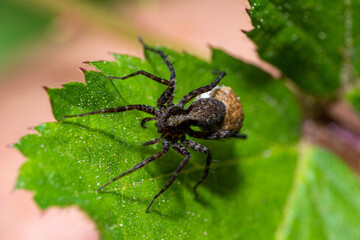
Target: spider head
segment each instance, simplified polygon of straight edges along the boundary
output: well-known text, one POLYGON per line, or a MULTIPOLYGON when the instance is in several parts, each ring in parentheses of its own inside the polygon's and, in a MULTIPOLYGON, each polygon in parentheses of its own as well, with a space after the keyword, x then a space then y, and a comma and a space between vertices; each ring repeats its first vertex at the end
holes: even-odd
POLYGON ((155 124, 158 129, 159 134, 160 133, 164 133, 166 132, 177 135, 185 134, 190 125, 188 116, 186 110, 177 106, 172 106, 172 107, 168 109, 165 113, 163 117, 159 118, 155 124))
POLYGON ((155 124, 156 128, 157 126, 158 132, 159 133, 165 133, 166 131, 166 126, 165 128, 164 123, 163 118, 162 120, 161 118, 157 120, 155 124))

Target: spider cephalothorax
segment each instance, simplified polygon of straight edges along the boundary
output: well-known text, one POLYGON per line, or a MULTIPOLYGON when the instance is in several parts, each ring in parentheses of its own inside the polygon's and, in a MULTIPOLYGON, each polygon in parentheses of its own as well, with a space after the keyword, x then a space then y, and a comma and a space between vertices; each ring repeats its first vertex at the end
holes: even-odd
POLYGON ((100 110, 77 115, 65 116, 62 118, 77 117, 96 114, 121 112, 131 110, 136 110, 145 112, 154 116, 145 118, 141 122, 141 127, 146 128, 145 124, 149 121, 156 121, 155 125, 161 135, 157 138, 142 144, 149 145, 157 143, 162 140, 162 150, 137 164, 131 169, 114 178, 97 190, 99 191, 109 184, 143 167, 150 162, 159 158, 166 154, 171 147, 177 152, 185 157, 176 170, 168 182, 152 200, 145 211, 147 212, 156 198, 160 196, 174 181, 179 173, 187 163, 191 156, 187 148, 206 154, 207 158, 202 178, 197 183, 194 187, 194 192, 197 197, 196 189, 204 180, 207 177, 212 157, 210 150, 192 140, 186 139, 186 135, 196 138, 213 140, 227 138, 241 138, 245 139, 246 135, 238 133, 242 125, 243 119, 243 112, 241 103, 235 93, 229 87, 217 87, 218 83, 227 74, 224 72, 220 72, 216 80, 211 84, 195 89, 180 99, 176 106, 173 102, 176 79, 175 71, 165 54, 161 51, 148 46, 140 39, 139 39, 145 49, 152 51, 160 55, 166 64, 171 74, 169 80, 163 79, 141 70, 123 77, 119 77, 109 76, 110 79, 119 79, 123 80, 140 74, 169 87, 167 88, 157 101, 157 108, 146 105, 131 105, 114 108, 100 110), (195 131, 190 126, 198 126, 203 131, 195 131), (194 102, 187 107, 184 106, 196 97, 198 97, 194 102), (200 96, 211 91, 206 98, 200 96))

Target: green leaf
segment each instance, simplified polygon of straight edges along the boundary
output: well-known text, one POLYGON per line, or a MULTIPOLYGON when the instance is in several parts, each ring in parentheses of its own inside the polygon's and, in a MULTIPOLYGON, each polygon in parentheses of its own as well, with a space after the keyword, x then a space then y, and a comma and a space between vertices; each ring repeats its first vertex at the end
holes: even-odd
POLYGON ((360 112, 360 86, 355 86, 357 87, 353 87, 350 91, 347 92, 346 97, 346 98, 358 112, 359 114, 360 112))
POLYGON ((334 95, 336 90, 340 87, 341 79, 345 77, 354 79, 353 72, 343 73, 355 67, 359 73, 360 67, 359 53, 360 47, 359 22, 356 14, 360 9, 360 4, 358 0, 352 1, 291 1, 251 0, 250 16, 255 29, 247 34, 257 45, 260 56, 280 69, 284 75, 291 79, 300 87, 312 94, 328 97, 334 95))
POLYGON ((360 22, 357 16, 357 12, 359 11, 360 7, 360 1, 358 0, 354 0, 349 2, 348 1, 348 6, 347 8, 349 21, 347 26, 349 27, 349 34, 348 41, 349 49, 351 60, 354 64, 355 71, 356 71, 358 77, 360 74, 360 32, 357 30, 360 29, 360 22), (354 31, 350 31, 350 30, 354 29, 354 31), (356 19, 352 21, 351 22, 352 19, 356 19))
POLYGON ((295 185, 286 208, 284 220, 277 232, 277 239, 289 239, 293 240, 298 239, 341 239, 354 240, 360 238, 360 201, 360 185, 357 176, 338 158, 329 152, 317 147, 304 144, 302 150, 302 154, 297 171, 295 185))
POLYGON ((151 52, 146 52, 147 62, 133 57, 114 54, 116 61, 112 62, 101 61, 89 63, 101 72, 85 71, 86 84, 70 83, 59 89, 48 89, 55 118, 60 122, 42 124, 35 129, 40 133, 23 137, 16 146, 29 159, 21 168, 17 187, 33 191, 35 200, 41 207, 77 205, 93 219, 104 239, 144 238, 229 239, 265 239, 273 235, 281 219, 283 207, 290 189, 297 157, 296 145, 299 137, 300 115, 294 98, 281 81, 273 81, 269 75, 258 69, 230 57, 216 49, 211 64, 187 54, 181 54, 163 49, 176 69, 177 79, 175 102, 191 90, 210 83, 216 79, 213 70, 225 70, 228 74, 221 83, 232 87, 240 97, 245 109, 245 121, 243 133, 248 135, 248 140, 208 141, 197 141, 211 150, 215 160, 208 178, 199 188, 200 201, 195 201, 192 188, 202 175, 205 161, 205 155, 191 151, 192 159, 169 189, 157 199, 147 215, 145 210, 151 199, 166 183, 183 158, 172 151, 160 159, 110 185, 99 194, 95 189, 161 149, 161 144, 144 147, 141 143, 160 136, 151 121, 146 129, 142 129, 139 123, 147 114, 135 111, 113 114, 93 115, 61 121, 62 116, 87 112, 107 108, 141 103, 155 106, 157 99, 166 87, 141 76, 134 77, 126 80, 109 80, 105 75, 122 76, 142 69, 164 78, 169 78, 169 71, 159 56, 151 52))

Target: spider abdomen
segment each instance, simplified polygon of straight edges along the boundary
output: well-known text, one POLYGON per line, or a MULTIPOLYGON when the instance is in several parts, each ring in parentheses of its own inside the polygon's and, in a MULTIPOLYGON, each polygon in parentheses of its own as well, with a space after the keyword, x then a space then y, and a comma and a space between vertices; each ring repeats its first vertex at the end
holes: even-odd
POLYGON ((198 126, 203 129, 207 131, 217 131, 220 127, 224 119, 226 108, 224 104, 220 100, 213 98, 202 98, 194 101, 187 109, 188 113, 188 117, 191 125, 198 126))
POLYGON ((212 89, 212 90, 201 95, 198 99, 216 99, 220 101, 224 104, 226 110, 224 115, 222 123, 218 130, 233 131, 238 132, 241 128, 243 124, 244 119, 244 115, 242 103, 241 104, 240 99, 236 94, 230 87, 224 86, 219 86, 212 89))

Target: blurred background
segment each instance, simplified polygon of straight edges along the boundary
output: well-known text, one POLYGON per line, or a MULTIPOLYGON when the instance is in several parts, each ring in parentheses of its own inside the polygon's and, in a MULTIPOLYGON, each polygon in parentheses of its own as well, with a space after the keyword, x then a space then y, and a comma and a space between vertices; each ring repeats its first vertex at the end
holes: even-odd
POLYGON ((84 214, 74 207, 64 209, 54 208, 41 212, 32 199, 32 193, 21 190, 15 191, 14 187, 19 167, 27 160, 16 150, 11 148, 11 144, 16 142, 23 136, 34 132, 31 128, 45 122, 54 121, 47 95, 42 86, 57 88, 66 82, 77 81, 83 82, 83 74, 78 70, 83 61, 100 60, 111 60, 110 52, 114 52, 142 57, 142 49, 136 38, 140 34, 149 44, 166 46, 181 51, 185 51, 205 59, 210 60, 209 45, 222 49, 232 55, 259 66, 275 75, 279 74, 276 70, 260 60, 255 52, 255 46, 241 30, 252 30, 251 23, 245 9, 250 7, 246 0, 146 0, 36 0, 20 1, 0 0, 0 7, 0 139, 0 148, 1 152, 0 167, 0 239, 99 239, 94 225, 84 214))

